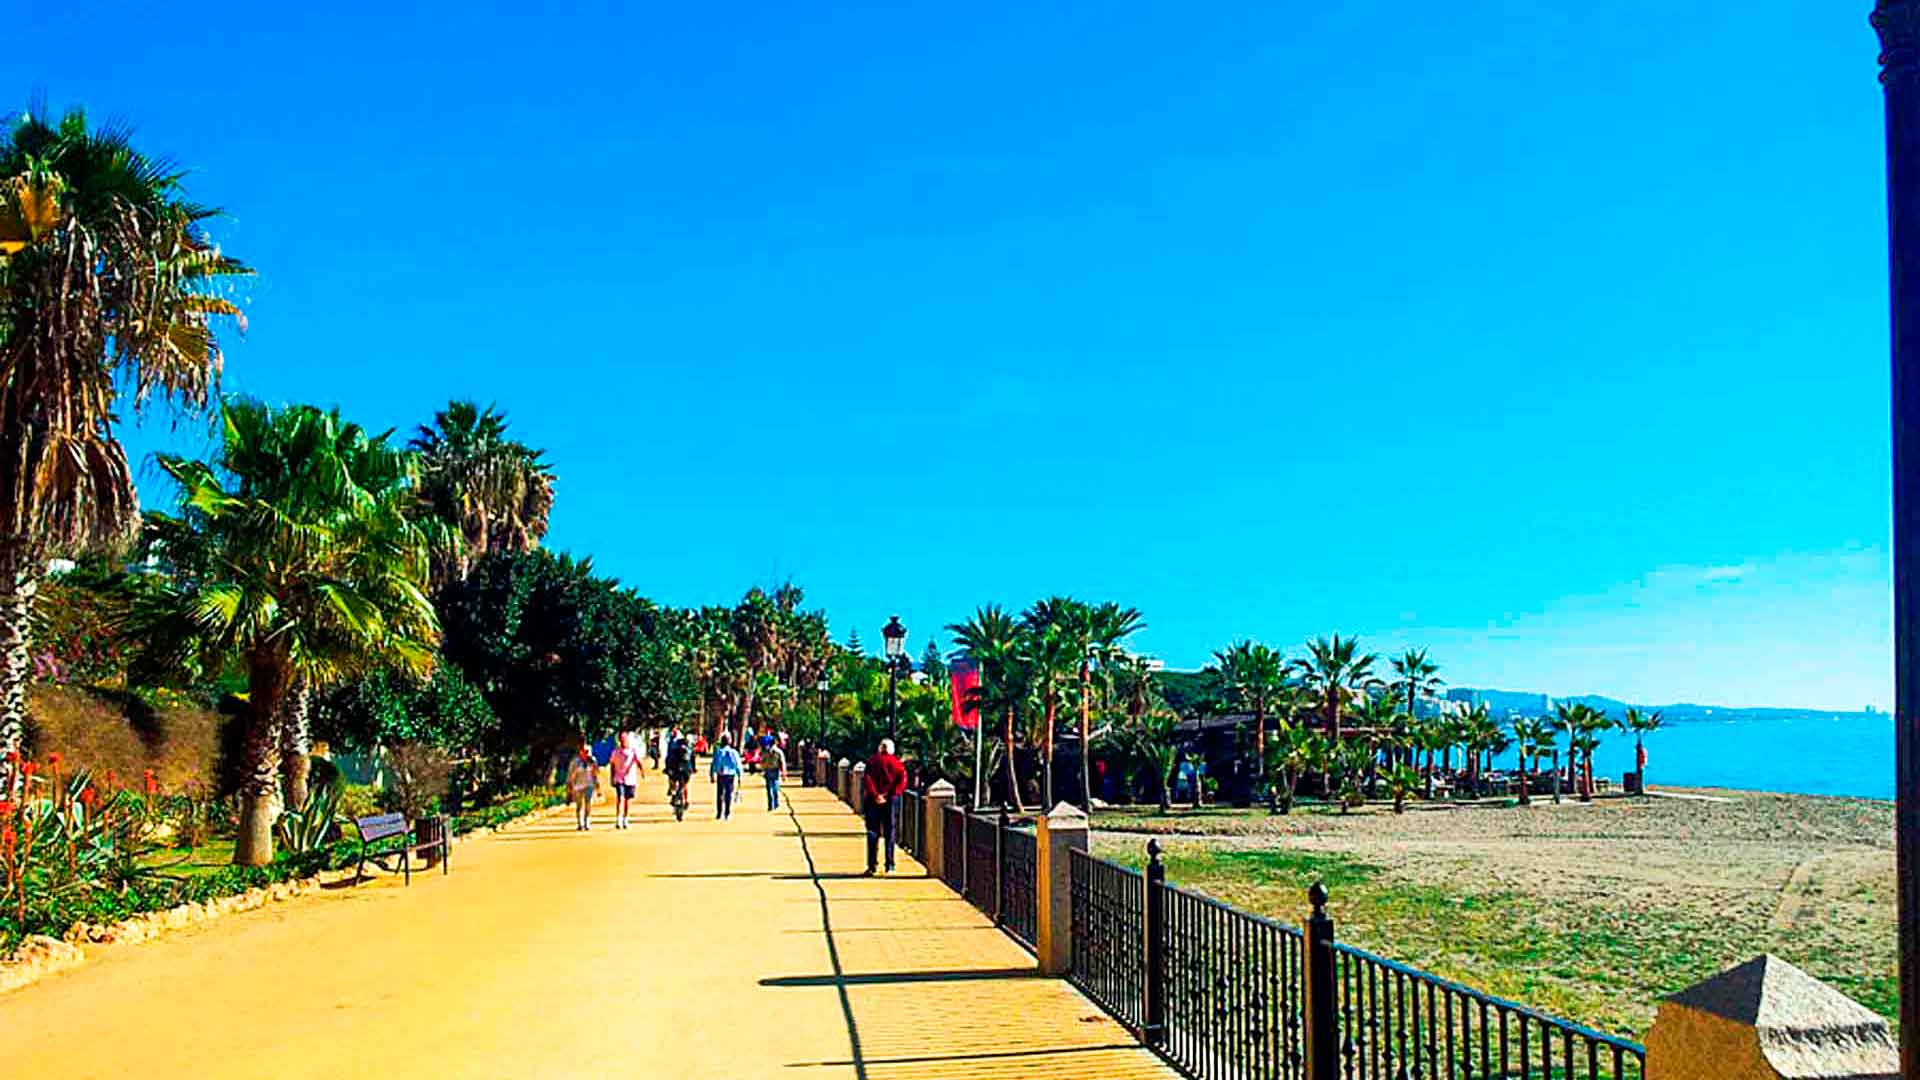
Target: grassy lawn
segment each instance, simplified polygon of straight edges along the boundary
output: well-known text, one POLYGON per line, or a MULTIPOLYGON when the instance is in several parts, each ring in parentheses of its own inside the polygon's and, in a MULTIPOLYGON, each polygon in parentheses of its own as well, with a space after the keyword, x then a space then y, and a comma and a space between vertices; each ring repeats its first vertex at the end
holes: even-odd
POLYGON ((162 868, 171 873, 186 877, 211 873, 230 865, 233 857, 234 843, 231 839, 213 838, 191 851, 181 847, 156 853, 142 861, 145 866, 162 868))
POLYGON ((1862 801, 1738 795, 1723 805, 1622 799, 1585 806, 1430 808, 1398 816, 1379 806, 1348 815, 1315 807, 1276 819, 1259 812, 1208 809, 1197 813, 1103 813, 1096 822, 1095 853, 1137 867, 1144 861, 1144 833, 1161 834, 1169 880, 1297 926, 1307 917, 1307 886, 1324 881, 1340 939, 1446 978, 1615 1034, 1642 1038, 1660 998, 1764 951, 1782 956, 1891 1019, 1897 1009, 1890 805, 1862 801))

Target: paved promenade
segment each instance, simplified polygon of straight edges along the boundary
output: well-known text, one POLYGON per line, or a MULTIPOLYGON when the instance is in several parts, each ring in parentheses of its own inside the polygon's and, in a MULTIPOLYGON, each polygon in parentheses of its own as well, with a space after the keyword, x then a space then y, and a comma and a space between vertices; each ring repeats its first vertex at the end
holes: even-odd
POLYGON ((632 830, 614 831, 604 813, 591 833, 576 833, 566 810, 457 847, 451 876, 417 876, 410 890, 389 881, 312 895, 141 945, 105 948, 84 966, 0 998, 6 1076, 194 1078, 410 1077, 863 1078, 1083 1078, 1113 1080, 1173 1075, 1065 982, 1031 976, 1032 957, 903 854, 897 876, 863 879, 864 841, 856 818, 820 789, 795 789, 792 809, 769 815, 758 780, 752 777, 731 822, 715 822, 704 781, 686 823, 674 823, 652 774, 632 830))

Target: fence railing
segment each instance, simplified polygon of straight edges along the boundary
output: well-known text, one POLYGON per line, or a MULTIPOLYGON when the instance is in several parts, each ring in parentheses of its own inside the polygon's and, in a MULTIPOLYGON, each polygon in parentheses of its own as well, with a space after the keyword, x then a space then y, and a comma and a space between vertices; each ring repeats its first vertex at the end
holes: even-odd
POLYGON ((902 795, 899 803, 896 835, 897 843, 916 859, 923 858, 923 844, 922 821, 924 802, 919 794, 909 791, 902 795))
POLYGON ((1339 1002, 1340 1051, 1344 1077, 1408 1076, 1445 1080, 1488 1077, 1569 1080, 1624 1080, 1643 1076, 1645 1051, 1640 1046, 1428 974, 1342 943, 1331 947, 1339 1002))
POLYGON ((1037 862, 1036 837, 1034 833, 1008 826, 1003 814, 1000 826, 999 890, 998 909, 1000 923, 1011 935, 1031 949, 1037 943, 1038 893, 1036 880, 1037 862))
POLYGON ((964 882, 966 870, 966 813, 961 807, 950 805, 943 810, 941 825, 943 829, 941 878, 956 891, 965 896, 964 882))
POLYGON ((1072 964, 1069 978, 1081 991, 1132 1030, 1144 1027, 1144 969, 1142 951, 1144 939, 1144 881, 1140 873, 1075 849, 1070 853, 1072 925, 1072 964))
POLYGON ((1000 914, 999 876, 1001 828, 995 818, 969 813, 966 817, 966 867, 962 893, 972 905, 997 920, 1000 914))
POLYGON ((1324 888, 1311 889, 1312 915, 1304 931, 1167 883, 1157 841, 1149 843, 1145 875, 1077 850, 1070 855, 1072 982, 1188 1076, 1203 1080, 1636 1080, 1644 1077, 1644 1047, 1432 975, 1335 941, 1324 888))

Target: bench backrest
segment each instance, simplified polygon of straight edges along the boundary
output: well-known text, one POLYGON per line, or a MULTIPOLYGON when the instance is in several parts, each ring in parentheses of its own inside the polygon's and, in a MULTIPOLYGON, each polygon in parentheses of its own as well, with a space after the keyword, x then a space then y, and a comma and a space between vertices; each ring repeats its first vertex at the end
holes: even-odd
POLYGON ((363 840, 370 841, 408 833, 408 823, 404 814, 396 812, 355 818, 355 824, 363 840))

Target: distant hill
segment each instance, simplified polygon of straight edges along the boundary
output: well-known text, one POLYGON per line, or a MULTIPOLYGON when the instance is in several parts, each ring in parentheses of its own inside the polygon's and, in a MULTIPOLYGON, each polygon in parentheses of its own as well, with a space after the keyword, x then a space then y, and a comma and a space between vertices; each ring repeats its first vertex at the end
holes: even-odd
MULTIPOLYGON (((1485 706, 1498 717, 1513 713, 1540 715, 1552 704, 1582 703, 1615 717, 1623 715, 1630 703, 1598 694, 1555 696, 1542 693, 1485 688, 1448 687, 1445 695, 1456 700, 1466 699, 1485 706)), ((1852 710, 1826 710, 1791 708, 1710 706, 1688 703, 1636 707, 1661 712, 1664 721, 1673 723, 1754 720, 1824 719, 1887 715, 1872 709, 1852 710)), ((1217 671, 1180 672, 1168 670, 1157 675, 1160 691, 1171 707, 1184 716, 1192 716, 1203 702, 1213 702, 1224 708, 1226 690, 1217 671)))

